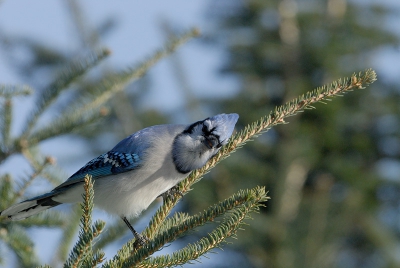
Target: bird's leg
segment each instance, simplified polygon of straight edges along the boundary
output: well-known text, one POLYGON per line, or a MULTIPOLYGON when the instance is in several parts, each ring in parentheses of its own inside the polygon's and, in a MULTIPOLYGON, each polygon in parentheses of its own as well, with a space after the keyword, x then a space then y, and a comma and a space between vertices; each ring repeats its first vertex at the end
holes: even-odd
POLYGON ((178 186, 174 185, 176 186, 174 186, 165 192, 160 195, 159 197, 163 197, 163 201, 165 202, 167 198, 169 198, 173 199, 175 196, 175 194, 180 195, 178 196, 183 197, 183 193, 179 190, 178 186))
POLYGON ((143 236, 136 231, 125 216, 121 216, 122 219, 131 231, 133 234, 136 240, 134 244, 135 244, 135 248, 137 246, 143 246, 149 241, 147 237, 143 236))

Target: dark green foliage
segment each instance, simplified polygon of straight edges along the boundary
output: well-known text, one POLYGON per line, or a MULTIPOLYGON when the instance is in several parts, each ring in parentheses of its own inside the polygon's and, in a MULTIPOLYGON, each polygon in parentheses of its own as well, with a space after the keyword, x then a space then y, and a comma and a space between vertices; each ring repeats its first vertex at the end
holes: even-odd
MULTIPOLYGON (((154 267, 175 266, 190 262, 199 258, 214 248, 219 247, 230 237, 236 235, 237 230, 244 224, 244 220, 248 219, 250 213, 259 211, 259 207, 268 199, 264 188, 257 187, 251 190, 242 190, 224 201, 210 207, 203 212, 193 216, 178 213, 170 219, 166 218, 181 196, 172 199, 168 198, 155 214, 144 233, 151 241, 146 245, 137 249, 132 241, 124 245, 115 257, 103 265, 107 267, 154 267), (151 257, 151 255, 167 244, 172 242, 189 231, 197 228, 209 222, 213 222, 218 218, 222 218, 221 223, 216 226, 213 231, 196 242, 188 245, 168 256, 151 257)), ((331 84, 307 93, 277 108, 268 115, 249 125, 232 137, 227 145, 201 169, 192 172, 190 176, 179 184, 180 191, 184 193, 189 191, 192 185, 200 180, 202 176, 217 164, 243 145, 252 138, 256 137, 276 125, 285 123, 285 118, 292 116, 305 109, 309 109, 313 103, 320 102, 355 89, 361 89, 376 80, 376 73, 372 70, 368 70, 363 73, 355 74, 349 78, 341 79, 331 84)), ((104 262, 104 254, 98 246, 96 252, 92 251, 94 239, 100 235, 106 224, 100 220, 92 224, 91 215, 93 208, 93 183, 89 176, 85 179, 83 201, 81 208, 83 214, 80 221, 79 237, 63 267, 92 267, 104 262)), ((13 193, 10 177, 6 176, 3 180, 0 192, 4 195, 2 207, 6 207, 22 196, 24 191, 34 179, 44 171, 48 165, 53 164, 53 160, 49 157, 43 158, 33 149, 23 147, 22 152, 31 162, 36 171, 20 188, 19 192, 13 193)), ((3 228, 9 232, 3 239, 16 253, 23 265, 27 266, 36 261, 32 252, 32 247, 25 246, 32 244, 26 236, 23 230, 23 225, 7 222, 3 228), (20 244, 15 242, 13 234, 18 235, 19 241, 24 241, 22 249, 20 244), (18 231, 14 231, 17 227, 18 231)), ((62 224, 54 214, 34 218, 22 222, 39 226, 61 226, 62 224)), ((71 221, 68 227, 64 229, 65 235, 71 235, 70 231, 74 230, 71 221)), ((65 244, 60 248, 61 258, 65 253, 65 244)), ((109 237, 103 243, 103 245, 113 240, 109 237)))
MULTIPOLYGON (((64 232, 52 264, 67 267, 154 267, 177 266, 195 261, 227 243, 230 237, 239 238, 231 247, 240 247, 240 253, 247 254, 251 265, 262 267, 333 267, 341 245, 339 240, 357 235, 356 219, 364 236, 376 243, 377 247, 389 251, 387 237, 393 237, 390 231, 379 230, 379 222, 372 216, 378 204, 373 197, 379 184, 369 166, 375 159, 374 141, 366 132, 372 128, 367 119, 377 111, 391 108, 380 108, 378 100, 358 90, 375 81, 376 75, 373 70, 367 70, 324 86, 331 79, 349 74, 366 66, 364 57, 370 49, 396 42, 396 38, 379 28, 378 22, 384 18, 385 11, 358 7, 344 2, 345 12, 326 9, 327 1, 313 1, 313 8, 291 6, 292 1, 218 2, 230 7, 218 14, 219 8, 213 9, 215 22, 220 24, 219 38, 229 53, 223 72, 237 74, 242 81, 242 90, 236 98, 222 103, 218 111, 234 111, 240 114, 239 131, 204 168, 194 172, 178 186, 185 195, 191 190, 193 185, 221 161, 232 154, 228 164, 219 165, 185 200, 189 202, 192 211, 168 216, 181 197, 168 199, 156 212, 143 232, 151 241, 143 247, 135 249, 133 240, 123 245, 116 255, 105 258, 102 249, 122 236, 127 229, 122 222, 104 229, 104 222, 92 222, 93 198, 93 184, 87 177, 82 207, 76 209, 75 214, 66 216, 52 210, 19 222, 10 222, 0 218, 0 242, 17 255, 18 266, 29 267, 38 265, 38 259, 26 231, 30 226, 59 228, 64 232), (193 230, 198 231, 196 240, 168 255, 152 256, 155 252, 184 236, 193 234, 193 230), (359 23, 362 15, 374 16, 374 23, 359 23), (352 90, 357 91, 341 99, 329 100, 352 90), (370 113, 357 117, 357 110, 368 108, 370 113), (265 189, 271 189, 268 207, 260 210, 268 199, 265 189), (318 102, 330 104, 314 110, 312 105, 318 102), (306 112, 290 119, 290 124, 283 126, 290 117, 306 109, 306 112), (73 234, 79 229, 78 241, 73 241, 73 234), (239 231, 246 225, 246 235, 239 231), (260 139, 255 138, 267 131, 260 139)), ((95 50, 72 61, 62 55, 54 55, 56 50, 40 48, 36 43, 34 49, 47 57, 36 57, 39 66, 65 66, 50 79, 47 86, 39 91, 35 109, 29 114, 21 135, 14 137, 9 133, 13 122, 12 105, 16 98, 29 94, 32 90, 26 87, 0 86, 0 148, 0 165, 12 155, 21 154, 32 167, 32 171, 16 184, 10 174, 0 174, 0 210, 25 198, 25 191, 38 177, 56 184, 65 179, 51 157, 42 156, 39 145, 44 141, 65 134, 76 133, 89 138, 101 132, 98 121, 123 122, 113 101, 129 99, 123 90, 163 57, 169 55, 181 44, 199 33, 193 29, 179 37, 172 38, 163 49, 155 52, 143 62, 121 71, 100 72, 95 78, 85 75, 109 55, 108 49, 95 50), (50 111, 56 113, 47 124, 38 124, 41 117, 50 111), (58 102, 62 93, 67 97, 64 103, 58 102)), ((154 124, 163 118, 158 112, 134 112, 135 121, 146 120, 146 124, 154 124)), ((389 253, 386 261, 395 268, 397 257, 389 253)), ((104 124, 108 132, 114 125, 104 124)), ((136 129, 124 129, 126 135, 136 129)), ((0 261, 6 262, 0 253, 0 261)), ((129 122, 134 120, 129 113, 129 122)))
POLYGON ((31 114, 27 121, 26 127, 24 131, 22 136, 25 137, 29 135, 36 122, 42 113, 55 101, 62 91, 67 90, 71 84, 83 76, 88 70, 92 69, 96 65, 98 64, 111 53, 106 49, 102 49, 92 53, 85 58, 73 61, 67 64, 67 66, 56 75, 54 81, 42 91, 42 93, 39 98, 36 102, 35 110, 31 114))
MULTIPOLYGON (((201 182, 200 191, 195 191, 186 198, 188 211, 196 211, 202 207, 199 201, 204 194, 212 203, 231 190, 265 184, 271 198, 267 208, 263 209, 231 249, 240 251, 247 258, 249 267, 364 267, 368 265, 387 267, 396 267, 400 264, 392 254, 385 254, 393 241, 378 238, 382 228, 397 244, 398 225, 394 224, 389 229, 385 224, 397 218, 394 208, 400 199, 394 197, 387 201, 380 194, 393 191, 398 193, 398 182, 390 182, 382 179, 377 167, 389 159, 398 164, 399 153, 398 149, 399 93, 398 85, 391 85, 378 73, 379 81, 365 93, 358 91, 322 105, 286 120, 288 125, 275 127, 239 151, 201 182), (392 123, 385 129, 381 127, 386 120, 392 123), (375 224, 370 224, 371 217, 376 220, 375 224)), ((398 10, 389 10, 380 4, 370 4, 362 2, 328 0, 324 1, 217 1, 210 4, 208 19, 214 23, 215 29, 208 37, 226 53, 220 74, 238 79, 241 88, 236 96, 229 100, 216 103, 218 110, 235 111, 240 114, 239 125, 244 126, 298 95, 302 94, 310 88, 325 84, 333 78, 342 76, 373 64, 371 60, 376 51, 393 49, 398 45, 399 37, 389 30, 385 21, 391 16, 398 16, 398 10)))
POLYGON ((105 222, 101 221, 96 221, 93 225, 92 222, 91 216, 93 209, 93 200, 94 196, 93 183, 89 175, 85 177, 83 200, 81 207, 83 213, 81 218, 80 225, 79 238, 75 245, 72 249, 69 256, 64 265, 65 268, 70 267, 94 267, 104 261, 104 252, 98 250, 95 254, 92 249, 93 240, 100 235, 103 230, 105 226, 105 222))
POLYGON ((248 217, 251 212, 257 212, 260 206, 268 200, 265 189, 259 187, 251 190, 243 190, 222 202, 210 207, 202 213, 192 216, 190 216, 179 213, 168 219, 160 226, 158 230, 154 230, 155 235, 150 244, 130 254, 132 247, 131 243, 124 247, 114 259, 106 263, 104 267, 170 267, 184 264, 197 259, 208 252, 212 249, 218 247, 228 238, 236 234, 236 232, 248 217), (209 222, 215 221, 217 217, 223 217, 222 223, 218 226, 206 237, 193 244, 188 245, 182 249, 170 255, 148 258, 162 247, 190 231, 209 222))

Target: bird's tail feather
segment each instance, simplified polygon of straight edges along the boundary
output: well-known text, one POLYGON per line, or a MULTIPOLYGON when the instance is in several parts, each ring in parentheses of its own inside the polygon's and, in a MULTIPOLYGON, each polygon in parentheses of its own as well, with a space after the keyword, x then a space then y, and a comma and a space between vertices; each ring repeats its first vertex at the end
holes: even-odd
POLYGON ((56 202, 51 198, 58 194, 55 192, 51 192, 46 194, 29 199, 22 202, 14 205, 0 212, 0 216, 7 216, 11 220, 21 220, 36 214, 42 211, 61 204, 62 203, 56 202))

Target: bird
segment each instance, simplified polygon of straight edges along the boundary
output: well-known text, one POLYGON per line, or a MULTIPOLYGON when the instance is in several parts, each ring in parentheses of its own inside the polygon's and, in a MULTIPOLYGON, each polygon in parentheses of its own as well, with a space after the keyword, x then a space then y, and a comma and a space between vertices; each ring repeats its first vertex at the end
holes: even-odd
POLYGON ((222 146, 227 144, 239 117, 237 113, 219 114, 191 124, 168 124, 151 126, 138 131, 119 142, 115 147, 90 161, 61 184, 49 192, 26 200, 12 206, 0 212, 0 216, 5 216, 10 220, 21 220, 53 207, 66 203, 76 203, 82 200, 84 177, 89 174, 94 182, 94 205, 111 214, 118 215, 125 223, 131 231, 137 242, 143 245, 149 240, 137 232, 129 222, 127 217, 138 217, 157 197, 162 196, 164 199, 176 193, 181 194, 175 186, 187 177, 191 171, 201 168, 214 156, 218 153, 222 146))

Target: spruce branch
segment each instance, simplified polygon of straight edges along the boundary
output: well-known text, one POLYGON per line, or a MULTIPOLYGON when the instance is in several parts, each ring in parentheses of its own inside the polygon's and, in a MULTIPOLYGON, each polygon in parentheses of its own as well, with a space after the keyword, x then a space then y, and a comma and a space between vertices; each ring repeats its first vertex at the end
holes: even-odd
POLYGON ((100 109, 95 109, 82 113, 82 111, 77 110, 73 110, 70 112, 63 115, 59 118, 57 118, 50 123, 46 126, 36 131, 29 136, 28 139, 18 140, 16 145, 21 147, 21 144, 28 143, 29 140, 29 145, 34 144, 47 139, 64 134, 70 133, 77 129, 92 123, 109 114, 109 110, 105 108, 100 109))
MULTIPOLYGON (((33 226, 52 227, 61 225, 64 220, 57 212, 53 212, 51 215, 46 213, 38 216, 30 218, 24 221, 13 222, 2 219, 0 222, 0 240, 12 250, 16 255, 21 267, 32 267, 37 266, 39 262, 34 250, 33 243, 26 232, 26 228, 33 226)), ((10 175, 6 174, 0 178, 0 194, 1 198, 0 207, 0 211, 6 208, 11 203, 10 200, 13 200, 15 196, 13 186, 13 181, 10 175)))
POLYGON ((30 149, 32 150, 26 149, 28 150, 23 150, 23 154, 25 157, 30 163, 34 170, 34 172, 26 179, 25 179, 21 182, 22 184, 19 188, 18 192, 15 193, 13 198, 10 202, 10 204, 14 203, 18 200, 17 199, 24 195, 25 192, 27 188, 31 185, 34 180, 40 176, 41 176, 44 171, 49 165, 53 165, 55 161, 52 157, 42 157, 36 150, 30 149))
POLYGON ((91 110, 96 109, 105 103, 113 96, 117 93, 123 90, 127 84, 136 80, 143 76, 147 71, 150 68, 163 58, 169 55, 175 51, 179 46, 185 43, 190 39, 199 35, 199 31, 196 29, 192 29, 178 37, 171 38, 165 46, 165 47, 157 51, 146 60, 139 64, 135 67, 129 69, 121 73, 115 74, 110 75, 104 79, 100 83, 96 88, 102 93, 96 96, 94 100, 88 103, 78 110, 78 113, 84 113, 91 110))
POLYGON ((62 91, 66 90, 69 86, 80 78, 90 70, 96 65, 100 63, 104 58, 111 54, 108 49, 100 49, 92 52, 87 56, 83 59, 75 60, 70 63, 62 69, 51 84, 44 89, 42 94, 39 97, 36 103, 35 110, 31 114, 27 121, 25 129, 22 135, 23 137, 27 137, 31 131, 40 116, 57 98, 62 91))
POLYGON ((93 185, 92 179, 90 175, 86 175, 84 182, 84 192, 83 196, 84 202, 80 205, 83 213, 81 219, 81 226, 79 234, 79 238, 77 242, 71 251, 69 258, 65 263, 63 267, 92 267, 91 264, 96 263, 104 257, 104 253, 100 252, 93 254, 92 249, 92 244, 94 239, 99 236, 103 229, 105 225, 105 223, 101 221, 97 221, 92 225, 91 213, 92 215, 94 194, 93 185))
POLYGON ((21 266, 26 267, 35 267, 39 265, 39 260, 35 253, 34 249, 34 245, 33 243, 27 234, 25 229, 18 225, 7 224, 5 227, 0 229, 0 240, 16 253, 17 259, 21 266))
POLYGON ((9 201, 14 197, 13 188, 13 182, 12 177, 8 174, 6 174, 0 177, 0 195, 2 198, 2 202, 0 202, 0 211, 4 210, 11 202, 9 201))
POLYGON ((1 131, 0 136, 0 163, 10 154, 10 134, 12 119, 12 111, 13 105, 12 98, 18 96, 23 96, 28 95, 32 93, 32 89, 27 86, 18 86, 4 85, 0 85, 0 127, 1 131))
MULTIPOLYGON (((14 203, 23 196, 27 188, 31 185, 34 180, 40 176, 42 176, 46 169, 54 164, 54 159, 51 157, 43 157, 38 151, 36 147, 33 147, 22 151, 24 156, 28 160, 34 172, 23 179, 18 181, 18 188, 17 192, 13 187, 14 183, 10 176, 6 174, 6 175, 0 178, 1 183, 0 186, 0 195, 2 198, 2 202, 0 202, 0 211, 14 203)), ((36 217, 31 217, 22 221, 12 223, 23 227, 36 226, 51 227, 63 225, 65 219, 62 214, 55 211, 42 214, 36 217)))
POLYGON ((30 217, 26 219, 23 221, 18 222, 18 225, 27 228, 34 226, 39 227, 59 227, 64 225, 70 220, 69 216, 67 219, 67 216, 63 213, 56 210, 52 210, 54 211, 49 211, 45 213, 43 213, 34 217, 30 217))
POLYGON ((12 101, 11 97, 5 97, 2 113, 2 122, 0 123, 2 138, 0 147, 2 151, 6 154, 8 153, 9 149, 8 149, 10 141, 10 134, 12 118, 12 101))
MULTIPOLYGON (((238 133, 232 136, 229 142, 203 167, 194 171, 184 180, 178 185, 180 191, 184 194, 189 191, 191 186, 198 181, 218 163, 227 157, 233 152, 255 137, 267 131, 272 127, 277 125, 286 123, 285 118, 292 116, 307 109, 312 109, 312 104, 330 99, 336 96, 341 96, 346 93, 356 89, 362 89, 377 80, 375 71, 369 68, 363 72, 355 73, 349 78, 338 79, 330 84, 320 87, 305 94, 278 107, 268 115, 261 118, 257 121, 250 124, 238 133)), ((167 201, 160 207, 152 218, 149 226, 144 232, 151 238, 176 204, 180 198, 179 196, 172 200, 167 201)))
POLYGON ((65 260, 67 257, 71 247, 72 242, 75 237, 74 236, 79 226, 81 215, 82 210, 81 210, 80 206, 74 206, 73 210, 69 214, 69 216, 68 221, 65 221, 62 227, 63 231, 60 245, 57 250, 57 254, 54 255, 54 259, 57 260, 65 260))
POLYGON ((17 85, 0 85, 0 97, 9 98, 15 97, 18 96, 24 96, 32 94, 33 90, 32 88, 26 85, 19 86, 17 85))
POLYGON ((114 242, 115 241, 119 238, 125 235, 127 230, 126 225, 124 222, 118 219, 119 220, 112 225, 107 224, 107 232, 103 233, 101 237, 99 239, 94 246, 95 249, 99 249, 103 248, 109 244, 114 242))
MULTIPOLYGON (((225 221, 215 230, 208 235, 208 237, 204 237, 199 241, 193 244, 190 244, 184 248, 170 255, 164 256, 159 256, 146 259, 133 267, 171 267, 185 264, 197 259, 211 250, 220 246, 228 238, 234 236, 239 228, 244 225, 244 221, 252 211, 255 208, 251 206, 245 206, 236 209, 231 213, 232 217, 225 221)), ((132 267, 128 262, 122 267, 132 267)))
POLYGON ((211 206, 203 212, 193 216, 188 216, 187 214, 179 213, 165 221, 161 229, 149 244, 132 253, 133 249, 128 246, 121 249, 118 253, 118 258, 115 258, 104 265, 104 267, 160 267, 180 265, 197 258, 213 248, 217 247, 228 237, 232 236, 240 226, 249 213, 257 211, 262 204, 269 199, 263 187, 257 187, 250 190, 242 190, 223 201, 211 206), (189 245, 183 249, 173 254, 173 256, 149 258, 152 254, 161 249, 164 245, 173 241, 184 234, 188 231, 212 221, 224 215, 224 221, 210 234, 208 238, 204 238, 193 245, 189 245), (121 257, 126 255, 126 258, 121 257))

